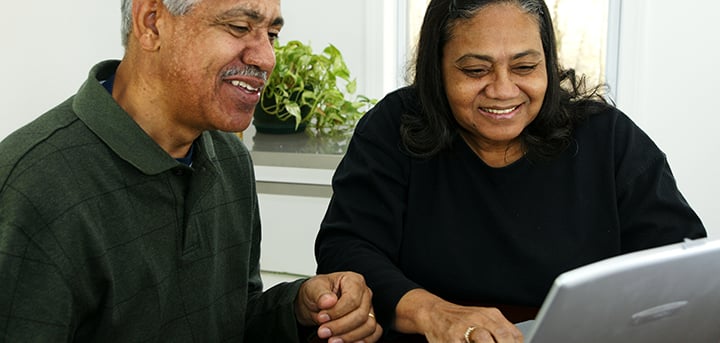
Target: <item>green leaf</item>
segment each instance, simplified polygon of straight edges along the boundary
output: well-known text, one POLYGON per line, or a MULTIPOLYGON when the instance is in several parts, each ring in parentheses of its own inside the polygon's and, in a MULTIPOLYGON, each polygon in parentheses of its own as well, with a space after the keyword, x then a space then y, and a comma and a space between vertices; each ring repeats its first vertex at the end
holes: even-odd
POLYGON ((356 122, 376 100, 362 95, 351 97, 357 90, 357 81, 353 79, 340 51, 331 43, 319 54, 313 53, 312 47, 294 39, 283 45, 275 41, 276 67, 269 77, 261 96, 260 106, 266 112, 283 120, 294 119, 297 127, 301 122, 312 123, 319 132, 332 132, 338 129, 352 128, 356 122), (339 85, 337 79, 343 80, 339 85))

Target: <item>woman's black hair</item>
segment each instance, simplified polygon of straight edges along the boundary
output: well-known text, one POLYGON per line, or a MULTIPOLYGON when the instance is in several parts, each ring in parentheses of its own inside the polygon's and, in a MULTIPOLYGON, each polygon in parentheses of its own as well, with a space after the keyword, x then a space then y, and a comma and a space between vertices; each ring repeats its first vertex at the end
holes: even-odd
POLYGON ((537 19, 545 57, 548 83, 542 107, 537 116, 519 136, 528 157, 536 159, 549 159, 559 154, 570 144, 572 131, 575 124, 585 116, 584 110, 576 110, 578 103, 602 105, 606 103, 599 94, 600 86, 586 91, 584 78, 576 76, 573 70, 564 70, 559 66, 556 40, 551 18, 544 0, 432 0, 428 6, 420 32, 414 64, 414 78, 412 85, 419 99, 419 107, 417 113, 407 113, 403 115, 401 125, 401 134, 403 145, 410 154, 417 157, 431 157, 451 145, 458 130, 458 125, 452 114, 445 91, 441 66, 444 47, 450 39, 453 27, 460 21, 472 18, 478 11, 488 5, 498 3, 508 3, 515 4, 537 19))

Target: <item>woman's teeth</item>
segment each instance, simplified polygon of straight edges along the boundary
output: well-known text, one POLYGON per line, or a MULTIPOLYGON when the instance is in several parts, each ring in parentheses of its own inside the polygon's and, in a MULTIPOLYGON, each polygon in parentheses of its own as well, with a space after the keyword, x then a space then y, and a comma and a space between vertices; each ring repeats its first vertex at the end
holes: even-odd
POLYGON ((514 108, 502 109, 482 108, 482 110, 489 113, 501 115, 506 114, 508 114, 514 111, 517 107, 512 107, 514 108))

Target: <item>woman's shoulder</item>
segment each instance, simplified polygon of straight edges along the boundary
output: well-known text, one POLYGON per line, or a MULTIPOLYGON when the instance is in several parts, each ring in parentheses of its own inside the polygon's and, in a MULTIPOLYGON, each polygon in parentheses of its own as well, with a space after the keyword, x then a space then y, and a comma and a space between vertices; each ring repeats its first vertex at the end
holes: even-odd
POLYGON ((629 129, 635 125, 631 118, 613 104, 595 100, 584 100, 571 105, 571 111, 575 113, 575 118, 578 118, 576 125, 576 131, 581 131, 588 129, 594 132, 610 130, 614 130, 619 128, 625 130, 629 129))
POLYGON ((391 92, 386 95, 379 101, 377 105, 382 105, 402 108, 408 110, 416 110, 418 107, 418 95, 415 87, 411 86, 406 86, 397 89, 391 92))
POLYGON ((601 145, 608 149, 613 149, 616 155, 627 153, 627 151, 636 151, 653 156, 662 154, 657 146, 645 131, 637 125, 635 121, 628 115, 618 108, 611 104, 606 104, 602 106, 592 105, 594 109, 587 111, 588 115, 582 122, 577 125, 575 132, 575 137, 580 141, 584 141, 586 145, 591 142, 601 145))
POLYGON ((416 112, 418 107, 418 97, 413 87, 408 86, 393 91, 387 94, 364 115, 359 121, 356 127, 355 131, 360 133, 379 130, 385 131, 392 130, 397 133, 400 127, 401 117, 405 114, 416 112))

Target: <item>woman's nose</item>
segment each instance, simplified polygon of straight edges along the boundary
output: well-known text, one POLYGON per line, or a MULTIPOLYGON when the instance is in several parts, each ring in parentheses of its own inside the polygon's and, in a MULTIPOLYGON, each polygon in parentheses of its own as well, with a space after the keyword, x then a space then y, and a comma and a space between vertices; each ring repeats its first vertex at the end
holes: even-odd
POLYGON ((485 91, 487 96, 491 98, 500 99, 504 99, 513 98, 517 96, 519 92, 519 88, 513 79, 511 74, 507 71, 495 71, 494 76, 490 83, 486 86, 485 91))

